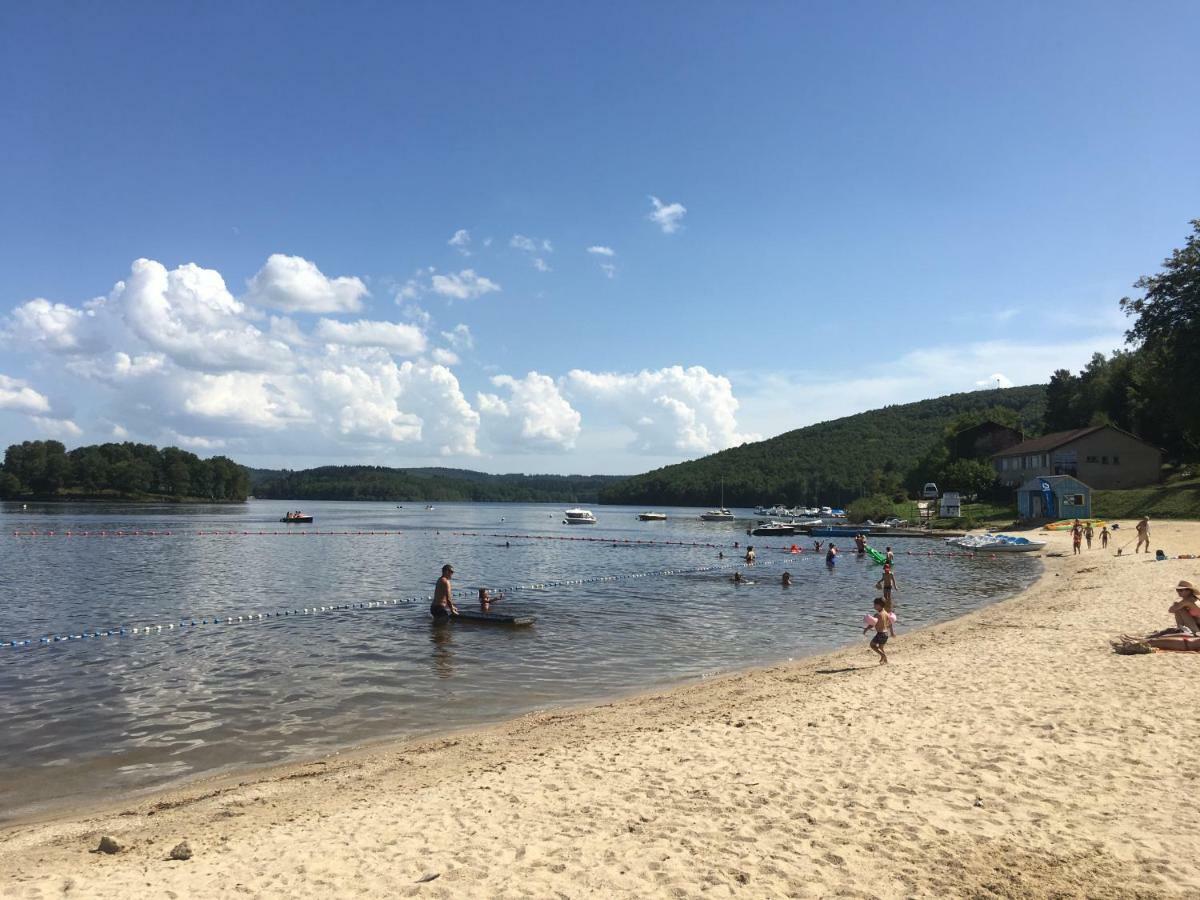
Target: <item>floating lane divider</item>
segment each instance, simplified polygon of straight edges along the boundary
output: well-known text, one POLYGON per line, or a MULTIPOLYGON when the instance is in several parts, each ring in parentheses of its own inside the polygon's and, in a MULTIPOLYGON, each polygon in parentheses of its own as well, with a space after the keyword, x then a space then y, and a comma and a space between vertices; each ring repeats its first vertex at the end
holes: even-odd
MULTIPOLYGON (((157 634, 181 632, 208 626, 227 626, 265 622, 276 619, 315 615, 329 612, 359 610, 393 607, 420 602, 432 602, 432 595, 424 595, 386 600, 306 607, 224 616, 187 617, 164 624, 149 624, 51 634, 33 638, 0 640, 0 649, 44 647, 62 642, 127 637, 139 637, 157 634)), ((748 567, 740 563, 713 566, 673 568, 650 571, 511 585, 495 589, 500 593, 510 593, 559 587, 567 587, 661 576, 701 574, 716 571, 748 567)), ((768 560, 757 565, 771 565, 768 560)))
POLYGON ((402 536, 405 532, 372 530, 358 531, 284 530, 269 531, 265 530, 227 530, 171 531, 106 529, 108 530, 44 530, 14 530, 9 534, 13 537, 110 537, 217 536, 288 536, 293 537, 316 536, 402 536))

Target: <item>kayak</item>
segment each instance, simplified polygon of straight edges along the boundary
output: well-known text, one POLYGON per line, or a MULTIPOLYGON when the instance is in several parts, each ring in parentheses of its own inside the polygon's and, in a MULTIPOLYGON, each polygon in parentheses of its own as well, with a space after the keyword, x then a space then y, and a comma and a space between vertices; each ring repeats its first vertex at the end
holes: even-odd
MULTIPOLYGON (((1061 520, 1044 526, 1042 530, 1051 531, 1069 531, 1073 528, 1075 520, 1071 519, 1068 520, 1061 520)), ((1095 529, 1106 524, 1106 520, 1094 519, 1079 519, 1080 526, 1086 527, 1090 523, 1095 529)))

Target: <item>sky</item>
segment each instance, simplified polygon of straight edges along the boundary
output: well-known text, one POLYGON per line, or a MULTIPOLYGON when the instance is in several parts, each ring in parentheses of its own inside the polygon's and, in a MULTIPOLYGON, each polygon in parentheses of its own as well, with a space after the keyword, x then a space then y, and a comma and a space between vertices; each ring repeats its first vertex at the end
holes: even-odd
POLYGON ((444 465, 494 472, 635 473, 866 409, 989 386, 1033 383, 1123 345, 1127 323, 1117 302, 1184 240, 1200 210, 1200 127, 1195 88, 1200 6, 1194 3, 415 3, 44 3, 0 6, 0 445, 45 437, 76 445, 133 439, 262 466, 300 468, 323 464, 444 465))

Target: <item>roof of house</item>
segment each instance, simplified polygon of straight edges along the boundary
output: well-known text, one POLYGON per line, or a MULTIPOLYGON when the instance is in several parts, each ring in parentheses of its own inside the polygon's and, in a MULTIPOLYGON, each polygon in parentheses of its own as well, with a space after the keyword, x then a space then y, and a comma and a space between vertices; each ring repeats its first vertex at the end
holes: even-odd
POLYGON ((954 433, 954 438, 971 432, 985 428, 998 429, 1004 429, 1018 434, 1022 433, 1021 429, 991 420, 987 420, 965 427, 954 433))
POLYGON ((1112 427, 1105 425, 1097 425, 1085 428, 1052 433, 1027 440, 999 452, 995 456, 1017 455, 1022 454, 1049 451, 1107 427, 1112 427))
POLYGON ((1072 483, 1077 484, 1091 491, 1091 487, 1081 480, 1074 476, 1062 475, 1038 475, 1030 478, 1020 485, 1018 491, 1040 490, 1040 482, 1045 481, 1049 483, 1052 487, 1056 487, 1064 483, 1072 483))

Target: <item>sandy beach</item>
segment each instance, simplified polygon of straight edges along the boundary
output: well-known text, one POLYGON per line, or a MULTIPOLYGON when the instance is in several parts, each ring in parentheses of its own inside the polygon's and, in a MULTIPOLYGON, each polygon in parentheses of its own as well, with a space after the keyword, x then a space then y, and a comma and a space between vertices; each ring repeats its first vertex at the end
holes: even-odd
MULTIPOLYGON (((1144 632, 1172 624, 1165 612, 1180 577, 1200 582, 1200 560, 1152 560, 1112 552, 1133 534, 1122 529, 1110 549, 1072 557, 1067 535, 1052 535, 1043 578, 1011 600, 937 627, 899 635, 887 646, 892 663, 878 667, 865 639, 848 650, 594 707, 526 716, 500 726, 430 740, 377 746, 311 763, 234 778, 213 779, 101 809, 7 828, 0 835, 0 897, 622 897, 1125 897, 1200 896, 1200 867, 1194 862, 1200 810, 1192 790, 1199 731, 1193 705, 1200 654, 1115 655, 1107 642, 1120 632, 1144 632), (90 852, 108 834, 126 848, 114 855, 90 852), (187 861, 168 860, 170 850, 186 839, 194 855, 187 861)), ((1169 554, 1200 553, 1200 523, 1156 523, 1151 541, 1169 554)))

